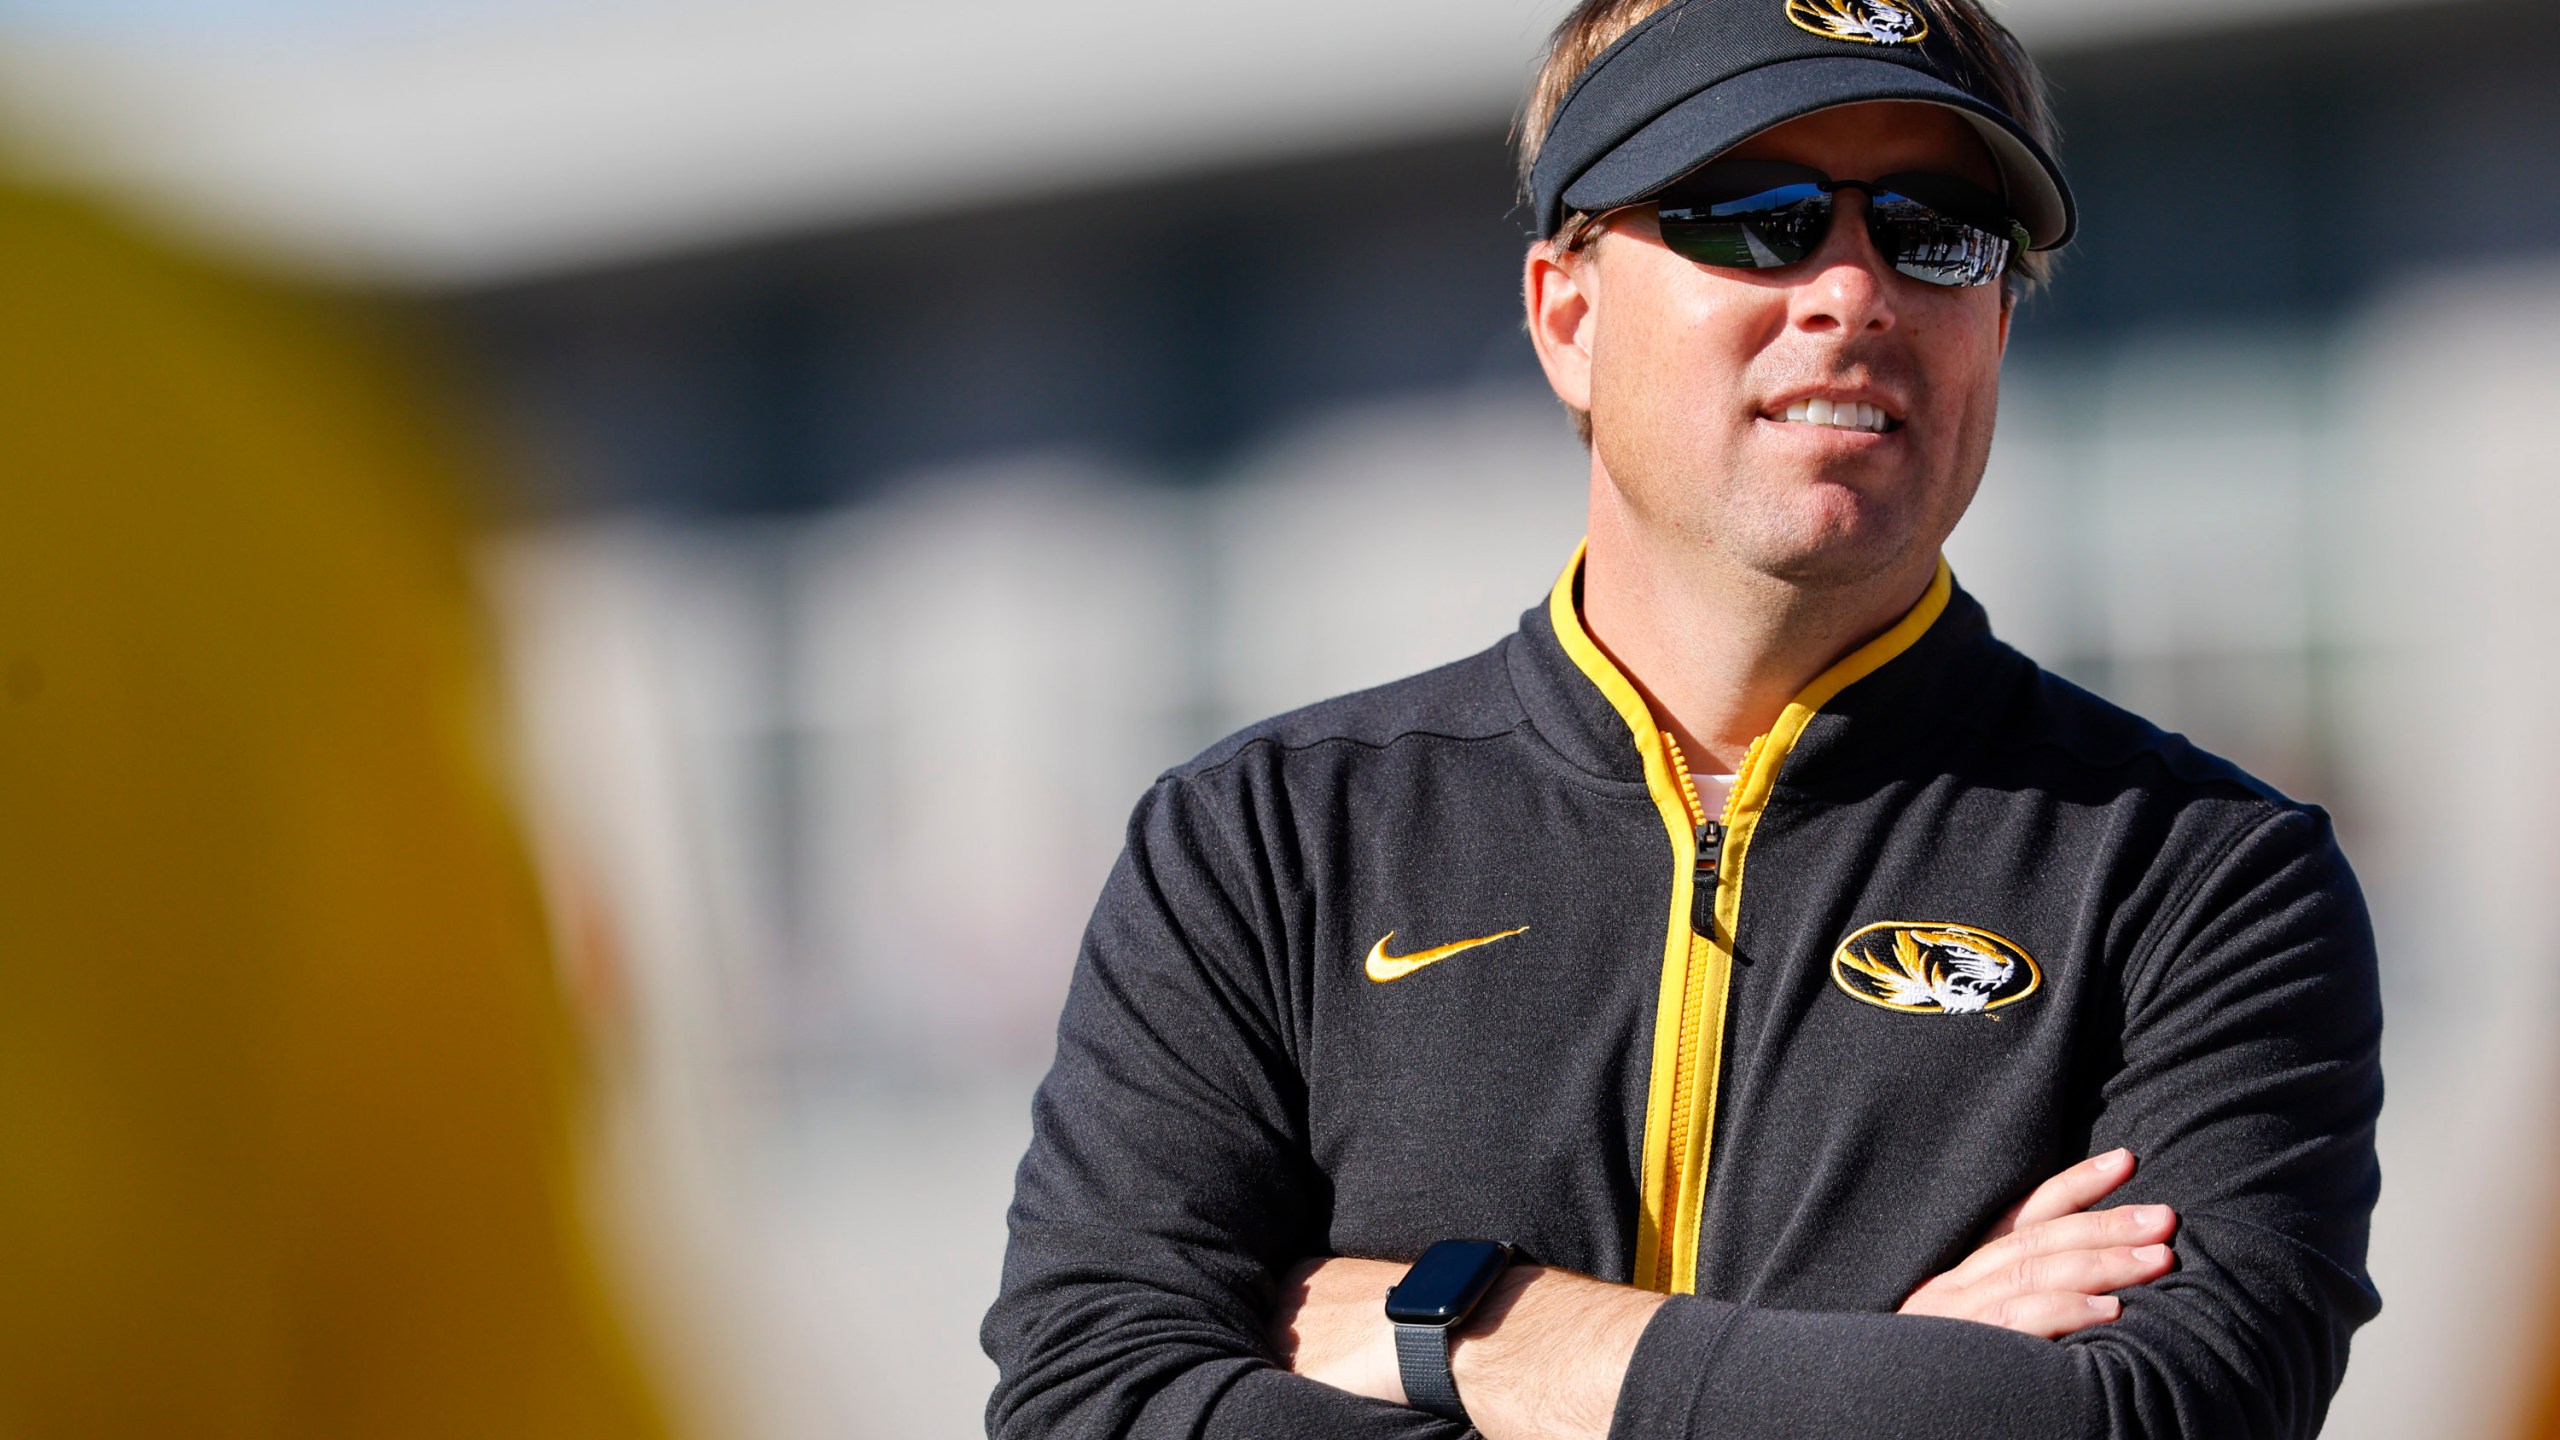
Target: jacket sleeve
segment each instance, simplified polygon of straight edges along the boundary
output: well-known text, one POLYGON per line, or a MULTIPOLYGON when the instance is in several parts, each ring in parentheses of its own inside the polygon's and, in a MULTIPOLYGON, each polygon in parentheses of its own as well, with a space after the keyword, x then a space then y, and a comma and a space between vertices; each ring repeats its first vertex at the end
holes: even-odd
POLYGON ((1290 991, 1285 967, 1267 939, 1285 932, 1277 888, 1238 836, 1248 819, 1213 811, 1171 779, 1143 800, 1086 936, 1062 1019, 1055 1062, 1035 1097, 1033 1140, 1018 1172, 1001 1293, 981 1331, 1001 1376, 988 1408, 988 1433, 999 1440, 1057 1437, 1343 1437, 1347 1440, 1454 1440, 1462 1429, 1413 1410, 1352 1396, 1279 1369, 1264 1337, 1282 1274, 1304 1258, 1324 1253, 1331 1195, 1308 1155, 1304 1097, 1283 999, 1290 991))
POLYGON ((2124 970, 2121 1058, 2103 1087, 2091 1151, 2126 1145, 2140 1158, 2136 1178, 2107 1203, 2166 1202, 2179 1212, 2178 1269, 2155 1283, 2124 1292, 2121 1318, 2056 1343, 1967 1322, 1884 1315, 1780 1312, 1683 1297, 1659 1309, 1627 1374, 1612 1435, 1630 1440, 1712 1435, 1738 1440, 1869 1435, 1975 1440, 2312 1438, 2341 1379, 2351 1332, 2380 1308, 2363 1267, 2368 1224, 2380 1181, 2371 1141, 2381 1101, 2379 1003, 2372 936, 2359 891, 2320 814, 2288 809, 2249 831, 2124 970))

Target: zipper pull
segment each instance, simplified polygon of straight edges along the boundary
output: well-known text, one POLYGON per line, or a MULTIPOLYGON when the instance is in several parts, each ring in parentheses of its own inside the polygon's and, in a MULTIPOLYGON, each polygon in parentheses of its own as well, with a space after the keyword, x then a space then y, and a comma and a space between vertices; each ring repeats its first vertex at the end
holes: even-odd
POLYGON ((1712 937, 1714 931, 1714 910, 1722 848, 1726 831, 1721 820, 1712 820, 1698 827, 1696 838, 1692 920, 1693 931, 1699 935, 1712 937))

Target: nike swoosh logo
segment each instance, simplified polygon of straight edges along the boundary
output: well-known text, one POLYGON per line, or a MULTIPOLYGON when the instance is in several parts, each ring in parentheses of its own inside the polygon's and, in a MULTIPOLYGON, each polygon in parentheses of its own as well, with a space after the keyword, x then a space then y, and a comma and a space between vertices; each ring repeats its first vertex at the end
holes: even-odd
POLYGON ((1388 955, 1387 947, 1397 933, 1392 931, 1378 941, 1366 959, 1366 974, 1373 982, 1388 983, 1408 976, 1419 970, 1466 951, 1524 933, 1530 928, 1525 926, 1491 935, 1452 943, 1400 957, 1388 955))

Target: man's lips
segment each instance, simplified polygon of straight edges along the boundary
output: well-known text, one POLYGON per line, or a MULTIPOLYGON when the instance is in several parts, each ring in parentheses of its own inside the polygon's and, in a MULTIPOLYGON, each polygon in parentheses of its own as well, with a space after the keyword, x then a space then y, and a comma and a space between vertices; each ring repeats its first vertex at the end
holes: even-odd
POLYGON ((1868 391, 1821 390, 1804 392, 1775 399, 1761 413, 1760 418, 1775 424, 1881 435, 1900 430, 1904 426, 1901 407, 1890 398, 1868 391))

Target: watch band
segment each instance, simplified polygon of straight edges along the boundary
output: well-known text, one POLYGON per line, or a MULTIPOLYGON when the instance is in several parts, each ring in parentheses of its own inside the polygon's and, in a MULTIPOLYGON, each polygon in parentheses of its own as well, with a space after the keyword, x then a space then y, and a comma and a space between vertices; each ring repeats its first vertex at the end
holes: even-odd
POLYGON ((1451 1326, 1396 1323, 1394 1337, 1401 1379, 1409 1406, 1464 1424, 1469 1418, 1459 1397, 1450 1363, 1451 1326))

